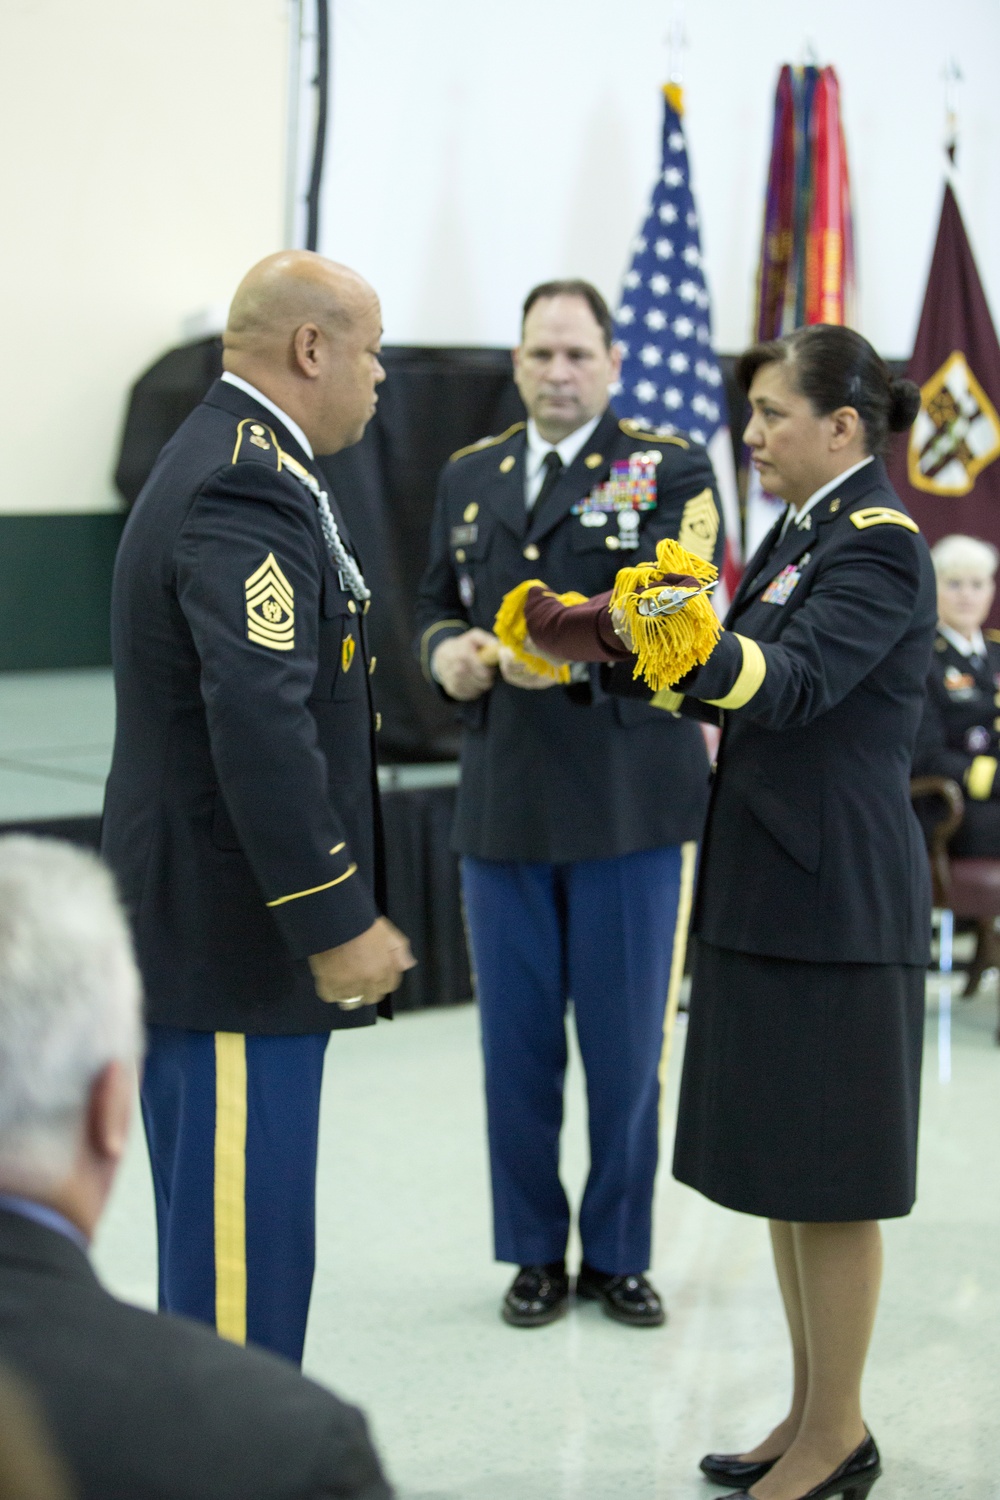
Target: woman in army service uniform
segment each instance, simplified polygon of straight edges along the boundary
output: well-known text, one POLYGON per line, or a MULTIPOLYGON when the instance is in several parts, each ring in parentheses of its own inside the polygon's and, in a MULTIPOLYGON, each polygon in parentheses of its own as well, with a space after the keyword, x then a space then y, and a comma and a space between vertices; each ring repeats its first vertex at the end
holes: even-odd
MULTIPOLYGON (((930 899, 926 853, 909 797, 910 766, 935 628, 934 577, 926 544, 889 485, 880 456, 890 430, 905 430, 917 414, 920 393, 910 382, 893 380, 872 346, 850 329, 819 325, 747 351, 737 368, 752 409, 745 437, 765 487, 789 506, 748 566, 723 631, 705 664, 652 698, 657 706, 725 723, 706 827, 693 926, 697 938, 674 1162, 675 1176, 725 1207, 767 1218, 792 1347, 793 1393, 788 1415, 750 1451, 705 1457, 702 1471, 753 1500, 814 1500, 839 1494, 863 1500, 881 1472, 878 1450, 861 1414, 860 1388, 882 1278, 879 1218, 907 1215, 913 1203, 930 899)), ((566 643, 575 610, 535 588, 523 609, 532 643, 552 655, 605 661, 608 686, 631 689, 634 659, 609 631, 606 601, 575 606, 591 637, 571 651, 566 643)))
POLYGON ((949 843, 950 853, 965 856, 1000 858, 1000 780, 997 776, 1000 742, 1000 632, 981 629, 993 603, 998 555, 994 547, 970 536, 953 535, 942 538, 931 550, 938 587, 938 629, 927 682, 927 698, 914 759, 914 774, 946 776, 960 783, 966 798, 962 822, 949 843))

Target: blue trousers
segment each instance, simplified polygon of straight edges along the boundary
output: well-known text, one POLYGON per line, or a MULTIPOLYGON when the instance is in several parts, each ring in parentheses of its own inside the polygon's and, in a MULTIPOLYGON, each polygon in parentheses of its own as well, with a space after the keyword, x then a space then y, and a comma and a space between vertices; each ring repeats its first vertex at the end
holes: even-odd
POLYGON ((314 1268, 316 1163, 320 1090, 327 1035, 265 1036, 205 1032, 152 1025, 140 1097, 153 1176, 158 1235, 160 1307, 212 1324, 220 1334, 239 1343, 252 1342, 301 1363, 314 1268))
MULTIPOLYGON (((682 868, 689 898, 694 849, 688 846, 655 849, 609 859, 555 864, 462 859, 462 876, 481 1015, 496 1259, 521 1264, 548 1263, 565 1257, 571 1210, 558 1171, 567 1047, 565 1012, 570 1001, 586 1077, 589 1120, 590 1169, 578 1217, 585 1262, 606 1274, 640 1274, 650 1263, 652 1202, 659 1133, 659 1067, 675 933, 686 922, 688 901, 680 901, 682 868)), ((681 932, 673 979, 680 982, 685 932, 681 932)))

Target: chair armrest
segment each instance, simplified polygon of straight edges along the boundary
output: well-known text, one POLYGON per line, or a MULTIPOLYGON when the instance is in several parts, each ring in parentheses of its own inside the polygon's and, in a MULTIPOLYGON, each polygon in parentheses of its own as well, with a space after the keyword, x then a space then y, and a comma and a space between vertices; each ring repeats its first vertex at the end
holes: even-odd
POLYGON ((933 827, 930 834, 930 861, 935 905, 949 907, 951 882, 947 848, 948 842, 963 820, 964 814, 964 797, 960 786, 954 779, 941 776, 921 776, 912 779, 910 784, 911 800, 916 801, 929 797, 937 797, 946 804, 947 812, 933 827))

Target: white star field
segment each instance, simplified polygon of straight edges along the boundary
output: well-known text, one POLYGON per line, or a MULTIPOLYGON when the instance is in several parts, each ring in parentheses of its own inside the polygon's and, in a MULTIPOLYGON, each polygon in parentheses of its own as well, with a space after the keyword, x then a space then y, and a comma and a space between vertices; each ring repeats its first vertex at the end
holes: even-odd
POLYGON ((612 392, 617 412, 662 433, 681 431, 705 444, 727 419, 722 394, 722 376, 711 348, 710 301, 704 278, 697 214, 691 192, 685 139, 679 118, 668 108, 665 124, 663 165, 642 230, 632 241, 632 261, 623 279, 615 332, 623 356, 621 379, 612 392), (669 274, 678 267, 683 274, 669 274))

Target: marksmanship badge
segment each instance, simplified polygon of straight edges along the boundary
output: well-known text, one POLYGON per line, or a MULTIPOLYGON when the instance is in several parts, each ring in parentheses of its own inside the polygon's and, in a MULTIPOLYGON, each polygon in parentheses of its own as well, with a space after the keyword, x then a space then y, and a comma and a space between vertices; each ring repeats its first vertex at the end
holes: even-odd
POLYGON ((908 478, 914 487, 922 491, 943 496, 960 496, 970 492, 979 473, 1000 455, 1000 417, 960 351, 955 351, 921 388, 921 407, 912 429, 908 449, 908 478))

